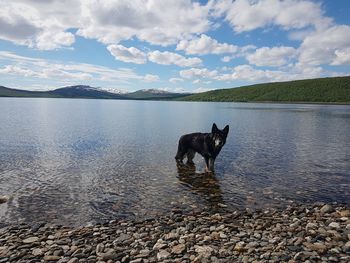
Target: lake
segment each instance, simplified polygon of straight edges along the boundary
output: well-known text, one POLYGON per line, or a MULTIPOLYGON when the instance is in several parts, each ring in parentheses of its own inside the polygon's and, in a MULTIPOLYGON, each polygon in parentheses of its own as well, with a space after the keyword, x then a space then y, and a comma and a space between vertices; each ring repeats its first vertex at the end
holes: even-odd
POLYGON ((8 223, 25 222, 32 224, 46 222, 77 226, 117 218, 145 218, 165 214, 174 209, 180 209, 186 212, 205 210, 215 212, 222 210, 255 209, 286 206, 290 202, 350 202, 350 105, 340 105, 225 103, 145 101, 24 98, 0 98, 0 195, 9 196, 8 202, 0 205, 0 226, 8 223), (215 164, 216 171, 214 175, 204 174, 204 161, 198 154, 195 159, 196 169, 188 167, 178 169, 174 158, 179 137, 184 134, 194 132, 209 132, 214 121, 221 129, 227 124, 231 125, 228 139, 215 164))

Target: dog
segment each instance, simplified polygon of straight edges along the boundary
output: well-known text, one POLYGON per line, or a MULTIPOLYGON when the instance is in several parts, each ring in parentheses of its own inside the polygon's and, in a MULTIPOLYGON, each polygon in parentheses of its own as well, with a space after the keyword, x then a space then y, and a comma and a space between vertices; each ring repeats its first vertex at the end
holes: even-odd
POLYGON ((187 163, 193 166, 193 159, 196 153, 198 153, 204 157, 206 167, 205 168, 206 172, 214 172, 214 163, 216 158, 225 144, 226 140, 229 130, 229 125, 226 125, 223 130, 218 129, 215 123, 213 123, 211 133, 193 133, 184 135, 180 137, 178 145, 178 150, 175 158, 178 164, 182 164, 185 156, 187 157, 187 163))

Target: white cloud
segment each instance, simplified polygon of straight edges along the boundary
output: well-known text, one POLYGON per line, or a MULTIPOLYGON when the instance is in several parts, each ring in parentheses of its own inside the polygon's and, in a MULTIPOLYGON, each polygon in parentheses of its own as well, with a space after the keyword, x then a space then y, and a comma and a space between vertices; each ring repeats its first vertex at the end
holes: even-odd
POLYGON ((82 1, 82 25, 79 29, 78 34, 88 38, 94 38, 103 43, 108 44, 117 43, 122 40, 130 39, 134 37, 148 42, 154 44, 165 46, 176 43, 183 38, 206 31, 210 28, 211 24, 208 18, 209 14, 209 7, 206 5, 202 5, 197 2, 172 0, 164 1, 152 1, 134 0, 136 1, 123 0, 101 1, 92 0, 90 1, 82 1))
POLYGON ((130 47, 128 48, 121 45, 108 45, 107 48, 111 54, 115 57, 115 59, 125 62, 129 62, 137 64, 142 64, 146 63, 146 59, 147 57, 145 53, 138 49, 134 47, 130 47))
POLYGON ((246 57, 250 64, 253 64, 259 66, 266 66, 275 67, 284 65, 289 62, 289 60, 295 56, 297 51, 296 50, 296 49, 292 47, 281 46, 279 47, 273 47, 271 48, 267 47, 263 47, 256 50, 255 51, 255 52, 248 55, 246 57))
POLYGON ((345 49, 337 50, 335 52, 335 57, 332 63, 332 65, 350 65, 350 47, 345 49))
POLYGON ((345 75, 342 73, 334 72, 325 70, 321 67, 310 66, 298 63, 285 66, 285 67, 274 70, 262 69, 254 67, 250 65, 239 65, 232 68, 225 67, 218 71, 217 70, 211 71, 205 68, 195 68, 179 71, 180 76, 186 79, 194 79, 192 83, 196 84, 200 83, 209 84, 211 80, 228 82, 239 81, 243 81, 252 83, 271 82, 290 81, 288 80, 304 79, 315 78, 327 76, 336 76, 345 75), (204 81, 203 79, 208 79, 204 81))
POLYGON ((199 78, 213 78, 219 73, 215 70, 211 71, 205 68, 190 68, 192 69, 182 70, 179 73, 181 77, 186 79, 199 78))
POLYGON ((200 87, 195 89, 191 92, 196 93, 206 92, 212 90, 213 90, 213 89, 202 87, 200 87))
POLYGON ((303 42, 299 49, 300 54, 299 58, 299 62, 304 64, 317 65, 328 64, 328 63, 336 65, 347 64, 350 62, 347 58, 350 45, 350 26, 346 25, 338 25, 329 28, 325 30, 317 32, 306 37, 303 42))
POLYGON ((54 0, 46 1, 24 0, 13 0, 11 1, 0 1, 0 38, 19 44, 40 49, 53 49, 71 45, 74 41, 74 36, 69 30, 77 30, 77 34, 86 38, 95 39, 105 44, 117 44, 121 41, 136 38, 154 44, 165 46, 175 44, 180 40, 206 31, 212 27, 209 16, 210 10, 209 4, 201 4, 197 2, 172 0, 164 1, 158 0, 152 1, 134 0, 136 1, 120 0, 101 1, 97 0, 54 0))
POLYGON ((147 62, 147 59, 152 62, 163 65, 176 65, 182 67, 189 67, 201 65, 202 60, 196 57, 188 58, 176 53, 167 51, 162 52, 158 50, 153 51, 146 53, 134 47, 127 47, 120 45, 109 45, 107 48, 112 55, 118 60, 138 64, 143 64, 147 62))
POLYGON ((176 65, 182 67, 192 67, 201 65, 202 61, 202 60, 196 57, 188 58, 176 53, 166 51, 162 52, 157 50, 148 53, 148 57, 149 61, 159 64, 166 65, 176 65))
POLYGON ((221 58, 221 61, 226 63, 231 61, 232 59, 240 57, 244 57, 251 53, 251 51, 256 49, 256 46, 254 45, 245 45, 247 46, 239 47, 236 53, 232 55, 225 56, 221 58))
POLYGON ((170 77, 169 82, 174 83, 181 82, 185 81, 181 78, 171 78, 170 77))
POLYGON ((294 65, 290 65, 283 69, 273 70, 266 70, 255 68, 250 65, 240 65, 233 68, 231 73, 219 74, 213 78, 220 81, 226 81, 230 82, 235 80, 246 81, 254 83, 265 82, 276 82, 294 80, 299 79, 303 79, 316 78, 328 75, 342 75, 334 72, 327 72, 320 67, 316 67, 303 65, 299 63, 294 65))
POLYGON ((74 83, 81 84, 82 81, 92 81, 95 83, 103 82, 107 86, 118 84, 129 84, 129 81, 154 82, 159 80, 159 76, 150 74, 142 75, 138 75, 134 70, 127 68, 112 69, 107 67, 83 63, 78 63, 68 62, 62 63, 57 61, 21 56, 10 52, 0 51, 0 60, 1 64, 6 64, 0 70, 0 74, 9 75, 9 74, 29 78, 34 78, 37 80, 44 79, 63 84, 67 83, 70 84, 74 83))
POLYGON ((160 80, 159 76, 158 75, 146 74, 144 78, 144 81, 149 82, 155 82, 160 80))
POLYGON ((0 73, 6 74, 10 74, 21 75, 25 77, 39 76, 33 71, 33 70, 21 68, 21 67, 13 65, 7 65, 3 68, 0 68, 0 73))
POLYGON ((309 26, 313 26, 319 29, 328 27, 332 23, 331 19, 323 16, 323 12, 321 8, 321 4, 306 0, 259 0, 237 0, 233 2, 229 0, 216 5, 216 12, 221 15, 224 14, 225 18, 230 24, 236 32, 250 31, 255 29, 273 25, 279 26, 286 30, 304 28, 309 26))
POLYGON ((73 44, 75 40, 74 35, 66 30, 77 27, 80 14, 79 9, 79 4, 75 1, 69 1, 69 8, 67 8, 67 3, 64 1, 41 1, 41 5, 38 1, 26 1, 15 0, 11 1, 0 1, 0 39, 8 40, 14 43, 44 50, 54 49, 69 46, 73 44))
POLYGON ((236 52, 238 48, 237 46, 225 43, 219 43, 217 40, 210 37, 204 34, 202 34, 199 38, 195 38, 191 40, 181 40, 177 45, 176 50, 183 50, 188 54, 196 54, 200 55, 211 54, 215 54, 232 53, 236 52))

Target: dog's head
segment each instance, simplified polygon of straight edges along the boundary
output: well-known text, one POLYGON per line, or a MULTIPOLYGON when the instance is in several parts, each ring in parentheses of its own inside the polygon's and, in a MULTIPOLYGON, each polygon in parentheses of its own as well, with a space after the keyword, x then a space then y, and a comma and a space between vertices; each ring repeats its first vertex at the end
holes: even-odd
POLYGON ((222 130, 218 129, 215 123, 213 123, 212 130, 212 138, 213 144, 215 148, 221 148, 225 144, 226 140, 229 130, 229 125, 226 125, 224 129, 222 130))

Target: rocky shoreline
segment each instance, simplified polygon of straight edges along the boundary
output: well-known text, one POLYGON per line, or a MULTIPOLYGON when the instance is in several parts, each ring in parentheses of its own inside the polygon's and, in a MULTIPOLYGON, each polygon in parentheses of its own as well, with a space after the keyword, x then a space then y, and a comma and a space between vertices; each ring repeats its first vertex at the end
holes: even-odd
POLYGON ((348 206, 333 204, 316 204, 308 205, 292 204, 284 209, 273 209, 251 212, 226 212, 215 214, 205 212, 193 214, 182 214, 182 210, 174 210, 171 214, 161 217, 142 220, 113 220, 105 223, 77 228, 44 225, 33 227, 23 224, 6 227, 0 230, 0 263, 9 262, 58 262, 62 263, 93 262, 204 262, 350 262, 350 211, 348 206))

